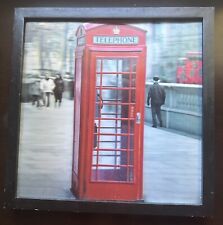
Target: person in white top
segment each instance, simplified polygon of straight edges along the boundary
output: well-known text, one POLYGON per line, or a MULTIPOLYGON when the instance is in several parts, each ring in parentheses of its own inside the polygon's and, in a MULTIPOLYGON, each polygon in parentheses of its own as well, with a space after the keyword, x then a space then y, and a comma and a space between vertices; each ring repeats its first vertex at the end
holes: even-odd
POLYGON ((46 107, 50 107, 50 96, 53 92, 55 85, 52 79, 50 79, 48 74, 46 74, 45 79, 41 80, 40 84, 40 88, 43 94, 43 100, 44 104, 46 107))

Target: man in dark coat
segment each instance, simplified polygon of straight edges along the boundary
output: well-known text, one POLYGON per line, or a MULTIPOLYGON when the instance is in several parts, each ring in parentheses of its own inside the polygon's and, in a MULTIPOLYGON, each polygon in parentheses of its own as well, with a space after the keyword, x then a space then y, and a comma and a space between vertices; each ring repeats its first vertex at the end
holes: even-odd
POLYGON ((64 82, 60 74, 57 74, 57 76, 55 80, 54 81, 55 85, 54 92, 55 102, 55 107, 58 101, 60 107, 62 100, 62 96, 64 89, 64 82))
POLYGON ((161 116, 161 107, 165 102, 165 98, 166 96, 165 91, 163 87, 159 85, 159 78, 160 77, 157 76, 153 77, 154 84, 152 86, 149 90, 147 99, 147 103, 149 106, 151 102, 151 108, 153 124, 152 126, 156 128, 157 126, 156 115, 159 121, 160 125, 161 128, 163 125, 163 124, 161 116))

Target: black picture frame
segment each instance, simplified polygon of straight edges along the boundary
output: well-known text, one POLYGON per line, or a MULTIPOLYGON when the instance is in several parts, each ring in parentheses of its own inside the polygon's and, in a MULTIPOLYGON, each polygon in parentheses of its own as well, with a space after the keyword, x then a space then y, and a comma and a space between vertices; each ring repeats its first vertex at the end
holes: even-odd
POLYGON ((7 165, 7 177, 5 191, 5 207, 16 209, 32 209, 58 211, 86 212, 95 213, 132 214, 140 215, 160 215, 183 216, 211 216, 213 213, 214 191, 214 108, 214 54, 213 50, 214 34, 214 8, 210 7, 149 7, 128 8, 124 7, 120 8, 107 8, 100 7, 96 8, 15 8, 12 66, 11 95, 9 113, 9 139, 10 144, 9 155, 7 165), (112 19, 152 21, 201 21, 203 25, 203 73, 204 75, 203 86, 203 156, 202 161, 203 173, 203 204, 198 206, 190 205, 171 205, 151 204, 140 202, 136 203, 122 202, 83 201, 79 200, 71 201, 28 199, 16 198, 16 193, 17 171, 19 132, 21 83, 23 48, 25 31, 25 22, 56 21, 85 21, 89 20, 107 20, 112 19))

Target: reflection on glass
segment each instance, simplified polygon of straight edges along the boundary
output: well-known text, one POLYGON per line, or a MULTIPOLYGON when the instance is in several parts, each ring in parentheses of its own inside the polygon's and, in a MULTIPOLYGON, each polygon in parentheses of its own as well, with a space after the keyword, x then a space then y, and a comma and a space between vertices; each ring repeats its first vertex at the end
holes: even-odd
POLYGON ((97 181, 123 181, 132 182, 134 178, 133 170, 134 154, 134 123, 133 121, 135 98, 136 59, 132 58, 114 59, 108 59, 105 58, 101 59, 97 59, 96 88, 95 115, 95 124, 96 128, 94 136, 94 141, 95 139, 92 163, 92 180, 97 181))

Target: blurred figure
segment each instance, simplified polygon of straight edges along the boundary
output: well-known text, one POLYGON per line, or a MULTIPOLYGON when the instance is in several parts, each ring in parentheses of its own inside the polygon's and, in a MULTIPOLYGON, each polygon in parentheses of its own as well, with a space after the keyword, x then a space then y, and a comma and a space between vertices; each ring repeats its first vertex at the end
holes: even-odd
POLYGON ((159 85, 159 78, 160 77, 157 76, 153 77, 153 79, 154 82, 152 86, 149 90, 147 100, 147 105, 149 106, 151 101, 151 108, 153 124, 152 127, 156 128, 157 126, 156 115, 159 121, 160 125, 161 128, 163 125, 161 115, 161 107, 165 102, 165 98, 166 96, 165 91, 163 87, 159 85))
MULTIPOLYGON (((103 107, 103 101, 102 97, 98 91, 96 91, 95 104, 95 119, 98 120, 101 116, 101 110, 103 107)), ((97 137, 98 128, 95 120, 94 127, 94 148, 98 147, 97 146, 98 135, 97 137)))
POLYGON ((41 93, 40 84, 38 80, 37 80, 32 84, 31 89, 32 101, 32 105, 35 105, 36 102, 36 106, 39 107, 40 105, 40 99, 41 93))
POLYGON ((43 94, 43 100, 44 104, 46 107, 50 107, 50 96, 53 92, 53 90, 55 86, 55 85, 52 79, 50 79, 48 74, 46 74, 45 79, 41 80, 40 84, 40 88, 43 94))
POLYGON ((55 86, 54 91, 55 102, 55 106, 57 105, 57 101, 60 107, 61 105, 62 100, 62 96, 64 89, 64 82, 60 74, 57 74, 56 79, 54 81, 55 86))

